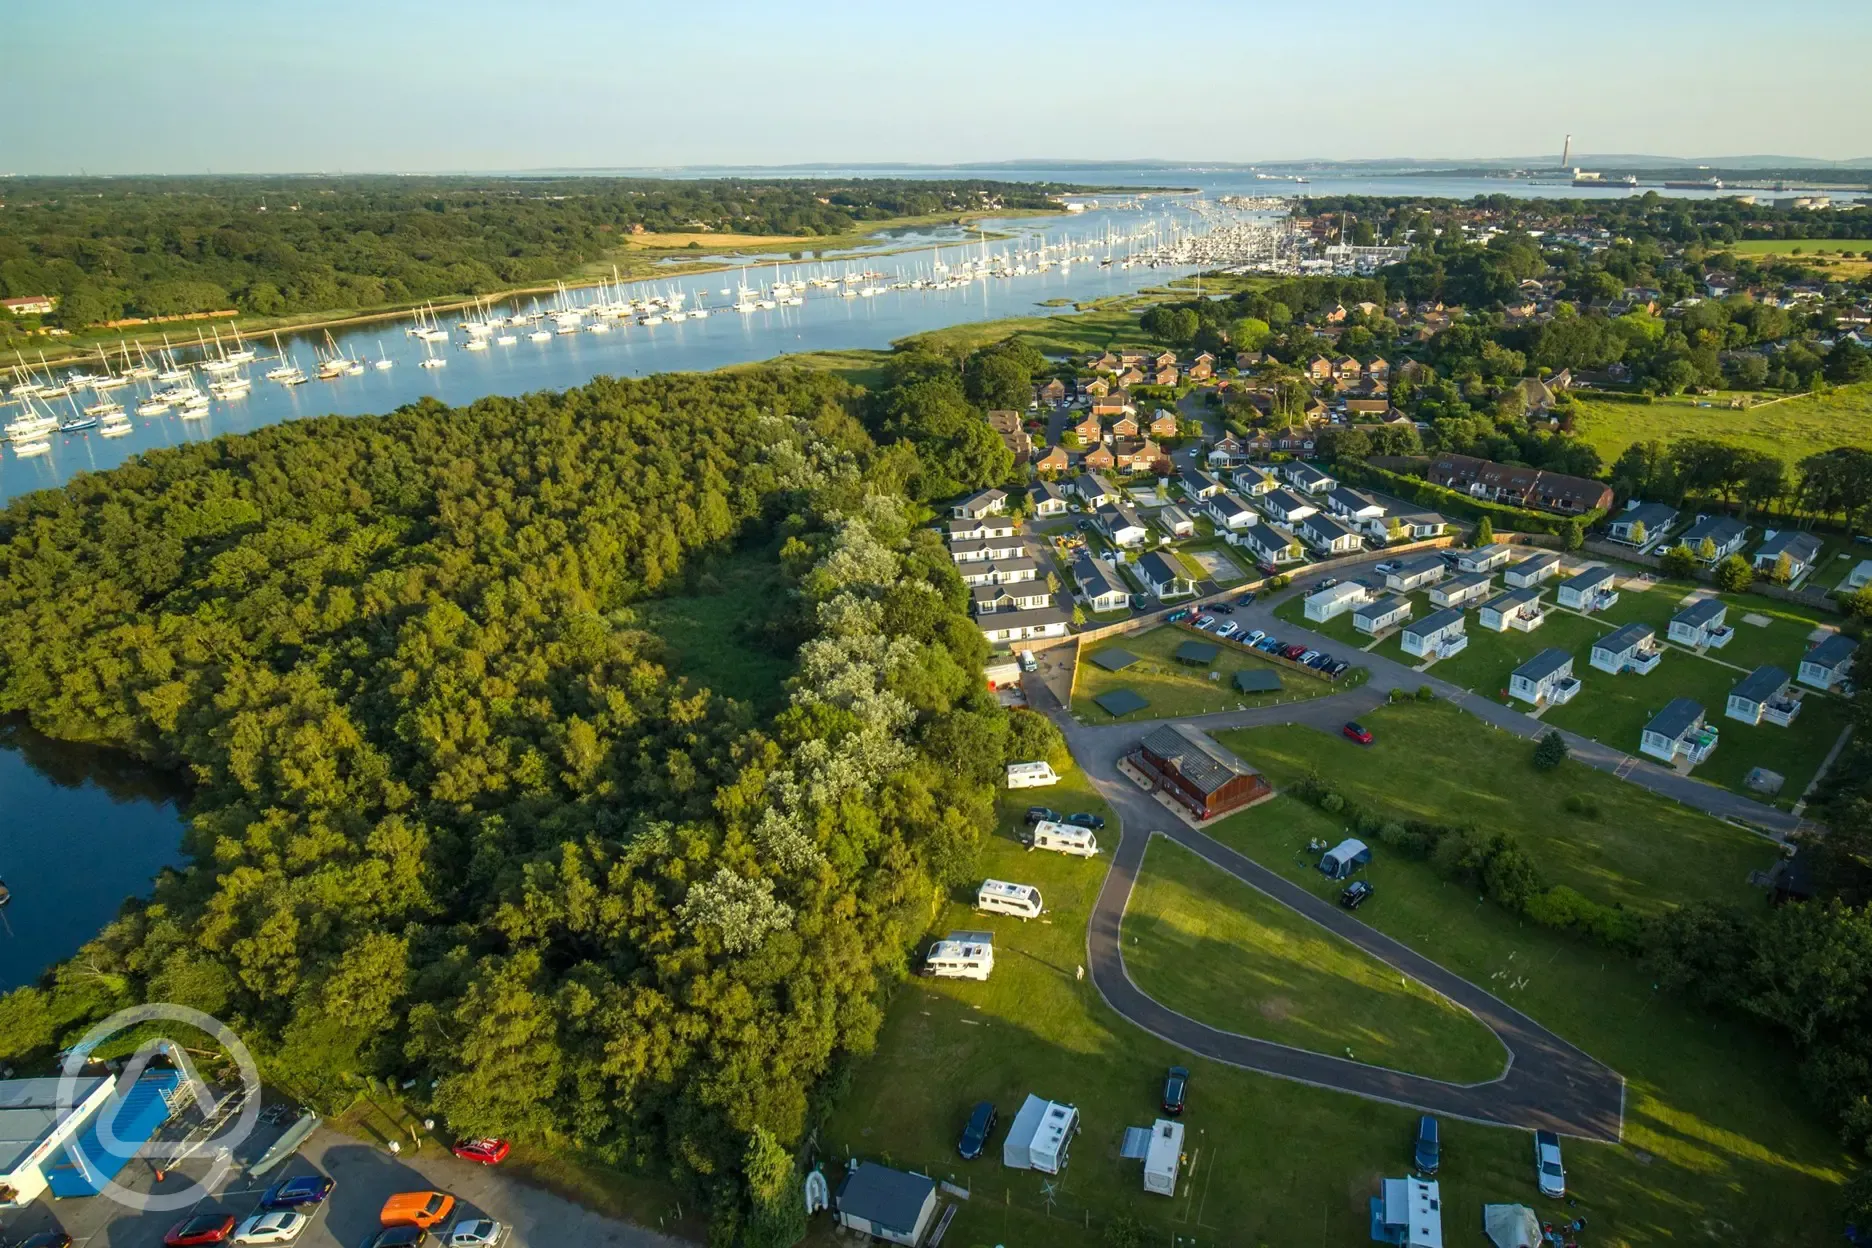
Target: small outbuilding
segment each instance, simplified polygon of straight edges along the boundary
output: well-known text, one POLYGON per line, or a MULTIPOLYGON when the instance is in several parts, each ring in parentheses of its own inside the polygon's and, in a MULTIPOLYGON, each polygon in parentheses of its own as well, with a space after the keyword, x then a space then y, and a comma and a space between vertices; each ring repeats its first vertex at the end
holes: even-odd
POLYGON ((1240 670, 1235 675, 1235 685, 1241 693, 1262 693, 1279 692, 1283 686, 1279 674, 1271 670, 1256 668, 1240 670))
POLYGON ((886 1241, 916 1248, 935 1219, 938 1207, 936 1182, 929 1177, 874 1163, 854 1163, 835 1194, 836 1219, 842 1226, 886 1241))
POLYGON ((1106 713, 1116 718, 1147 708, 1149 704, 1147 699, 1129 687, 1120 687, 1095 696, 1093 700, 1106 713))

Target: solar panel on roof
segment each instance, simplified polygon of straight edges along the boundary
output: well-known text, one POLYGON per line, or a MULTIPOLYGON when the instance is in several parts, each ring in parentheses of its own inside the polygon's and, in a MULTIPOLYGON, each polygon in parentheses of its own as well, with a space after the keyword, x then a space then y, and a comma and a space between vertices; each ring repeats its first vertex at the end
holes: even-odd
POLYGON ((1129 688, 1119 688, 1097 696, 1093 699, 1101 708, 1114 717, 1120 717, 1149 706, 1148 700, 1129 688))
POLYGON ((1106 649, 1090 656, 1093 663, 1107 671, 1120 671, 1139 661, 1138 656, 1122 649, 1106 649))

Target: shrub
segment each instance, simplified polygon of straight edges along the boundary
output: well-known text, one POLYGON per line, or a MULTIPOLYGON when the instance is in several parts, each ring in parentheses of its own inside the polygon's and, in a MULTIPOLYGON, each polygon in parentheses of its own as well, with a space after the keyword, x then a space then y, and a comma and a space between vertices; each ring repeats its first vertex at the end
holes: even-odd
POLYGON ((1754 572, 1747 559, 1738 554, 1733 554, 1720 561, 1715 567, 1713 577, 1715 585, 1724 592, 1739 593, 1747 590, 1754 580, 1754 572))
POLYGON ((1409 834, 1403 824, 1395 821, 1388 821, 1381 825, 1376 834, 1381 843, 1394 848, 1405 848, 1409 834))
POLYGON ((1426 684, 1418 687, 1415 692, 1415 699, 1421 703, 1427 703, 1435 701, 1437 696, 1432 687, 1426 684))
POLYGON ((1698 565, 1696 555, 1687 544, 1680 541, 1664 553, 1660 559, 1660 567, 1666 576, 1676 579, 1689 579, 1695 575, 1698 565))
POLYGON ((1492 518, 1484 513, 1479 522, 1475 535, 1473 545, 1477 547, 1487 546, 1494 541, 1494 528, 1492 518))
POLYGON ((1590 820, 1596 820, 1600 814, 1600 808, 1595 801, 1579 793, 1569 793, 1561 804, 1566 811, 1590 820))
POLYGON ((1534 751, 1533 760, 1536 767, 1541 770, 1551 770, 1557 767, 1568 758, 1569 750, 1559 731, 1551 730, 1541 738, 1534 751))
POLYGON ((1345 799, 1338 792, 1328 792, 1320 799, 1319 806, 1328 813, 1335 814, 1339 813, 1345 808, 1345 799))
POLYGON ((1387 695, 1387 701, 1391 703, 1396 703, 1406 701, 1410 699, 1413 694, 1401 688, 1392 688, 1387 695))

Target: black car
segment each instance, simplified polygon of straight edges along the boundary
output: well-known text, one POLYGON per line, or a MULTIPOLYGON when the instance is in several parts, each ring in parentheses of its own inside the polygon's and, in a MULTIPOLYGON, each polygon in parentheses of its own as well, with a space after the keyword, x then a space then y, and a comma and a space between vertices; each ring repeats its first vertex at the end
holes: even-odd
POLYGON ((1077 812, 1066 816, 1065 823, 1094 830, 1103 830, 1106 823, 1103 817, 1088 812, 1077 812))
POLYGON ((1413 1159, 1416 1170, 1425 1175, 1436 1175, 1440 1165, 1440 1137, 1439 1124, 1433 1116, 1427 1114, 1421 1116, 1418 1123, 1415 1141, 1413 1159))
POLYGON ((1063 822, 1062 816, 1058 812, 1043 806, 1030 806, 1026 813, 1026 823, 1031 824, 1036 824, 1043 821, 1050 822, 1063 822))
POLYGON ((1180 1116, 1185 1109, 1187 1086, 1190 1071, 1180 1066, 1173 1066, 1168 1070, 1162 1094, 1161 1107, 1164 1113, 1174 1116, 1180 1116))
POLYGON ((983 1101, 974 1106, 958 1141, 958 1151, 964 1160, 978 1159, 984 1152, 998 1120, 998 1114, 993 1102, 983 1101))
POLYGON ((1355 910, 1371 896, 1374 890, 1369 881, 1361 879, 1350 884, 1340 894, 1339 903, 1348 910, 1355 910))
POLYGON ((62 1230, 52 1230, 37 1233, 19 1242, 18 1248, 71 1248, 73 1241, 71 1236, 62 1230))
POLYGON ((1250 591, 1243 594, 1239 601, 1239 605, 1247 606, 1251 604, 1256 600, 1256 596, 1254 592, 1250 591))
POLYGON ((1236 608, 1232 605, 1223 603, 1213 604, 1205 609, 1214 612, 1225 614, 1232 614, 1236 608))
POLYGON ((428 1231, 424 1228, 412 1225, 399 1225, 385 1228, 366 1238, 360 1248, 420 1248, 428 1242, 428 1231))

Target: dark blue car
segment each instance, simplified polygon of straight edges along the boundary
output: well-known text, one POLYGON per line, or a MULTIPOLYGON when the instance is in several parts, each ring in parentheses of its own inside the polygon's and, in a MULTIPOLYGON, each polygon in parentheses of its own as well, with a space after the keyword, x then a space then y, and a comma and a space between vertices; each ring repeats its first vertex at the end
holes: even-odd
POLYGON ((266 1210, 285 1210, 320 1204, 327 1198, 335 1187, 335 1180, 321 1173, 288 1178, 269 1187, 261 1198, 260 1207, 266 1210))
POLYGON ((997 1121, 997 1111, 992 1102, 983 1101, 974 1106, 958 1141, 958 1150, 964 1160, 974 1160, 982 1155, 997 1121))
POLYGON ((1422 1115, 1418 1121, 1414 1151, 1414 1165, 1419 1172, 1425 1175, 1433 1175, 1437 1173, 1440 1163, 1440 1134, 1438 1121, 1432 1115, 1422 1115))

